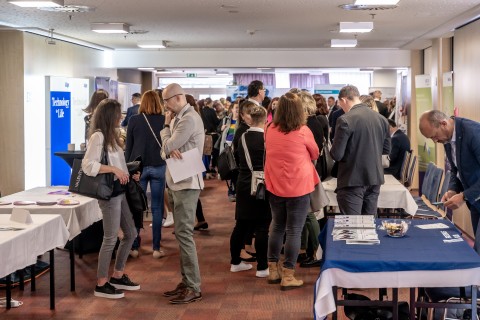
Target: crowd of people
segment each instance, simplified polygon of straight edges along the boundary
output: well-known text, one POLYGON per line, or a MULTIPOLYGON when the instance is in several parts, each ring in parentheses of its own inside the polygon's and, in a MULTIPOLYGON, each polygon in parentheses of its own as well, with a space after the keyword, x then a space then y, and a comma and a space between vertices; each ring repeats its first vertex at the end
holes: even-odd
POLYGON ((121 121, 121 105, 102 90, 95 91, 85 112, 87 149, 82 165, 86 174, 95 175, 109 172, 115 175, 115 192, 111 199, 99 201, 103 216, 104 236, 99 258, 95 295, 108 298, 120 298, 124 296, 123 290, 139 290, 140 286, 123 273, 128 256, 137 257, 141 243, 141 230, 135 228, 122 186, 130 179, 138 180, 142 188, 151 193, 152 233, 153 258, 160 258, 166 255, 161 246, 162 226, 173 224, 175 236, 179 244, 181 280, 173 290, 164 292, 174 305, 202 300, 200 271, 193 234, 194 230, 204 230, 208 228, 199 198, 205 179, 217 177, 218 157, 228 145, 232 148, 238 169, 227 181, 226 197, 235 204, 235 224, 230 237, 231 272, 242 272, 253 268, 252 262, 257 261, 255 277, 266 278, 269 284, 280 284, 281 290, 295 289, 303 285, 303 281, 295 277, 295 269, 298 262, 302 268, 320 266, 315 254, 319 245, 318 236, 324 221, 310 206, 310 195, 323 179, 332 175, 324 166, 324 145, 332 142, 330 156, 337 161, 338 195, 341 214, 375 213, 379 189, 383 181, 382 155, 390 155, 392 165, 388 173, 396 175, 399 171, 404 152, 410 149, 403 136, 393 140, 399 130, 392 121, 375 94, 361 96, 355 86, 344 86, 336 99, 294 88, 279 97, 268 98, 262 81, 255 80, 249 84, 247 97, 196 100, 179 85, 174 83, 161 90, 151 90, 132 96, 132 106, 127 111, 127 116, 121 121), (174 181, 165 159, 182 159, 182 153, 195 148, 202 154, 206 172, 178 181, 174 181), (261 171, 267 192, 261 197, 252 192, 252 176, 261 171), (130 176, 125 164, 140 158, 142 163, 142 172, 130 176), (113 273, 109 279, 108 269, 119 231, 122 230, 113 273), (101 162, 103 154, 107 155, 108 165, 101 162), (211 143, 211 151, 207 151, 206 143, 211 143))

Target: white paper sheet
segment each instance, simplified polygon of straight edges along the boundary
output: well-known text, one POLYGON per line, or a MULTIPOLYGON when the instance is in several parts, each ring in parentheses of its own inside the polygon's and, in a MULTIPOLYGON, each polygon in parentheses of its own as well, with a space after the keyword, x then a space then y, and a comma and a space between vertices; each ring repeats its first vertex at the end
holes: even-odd
POLYGON ((166 159, 167 166, 170 173, 175 184, 176 183, 185 179, 206 171, 205 166, 202 161, 202 158, 197 148, 192 149, 182 153, 182 159, 176 159, 172 158, 166 159))

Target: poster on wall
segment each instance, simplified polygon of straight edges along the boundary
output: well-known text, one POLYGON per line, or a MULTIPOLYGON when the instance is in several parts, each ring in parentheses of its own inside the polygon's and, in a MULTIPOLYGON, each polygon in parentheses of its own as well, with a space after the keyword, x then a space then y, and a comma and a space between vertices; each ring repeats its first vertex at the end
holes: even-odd
POLYGON ((78 151, 80 148, 80 144, 85 142, 85 125, 83 119, 85 115, 82 109, 85 108, 89 101, 89 80, 77 78, 50 77, 48 85, 49 95, 48 113, 50 125, 47 134, 49 141, 47 141, 47 149, 49 146, 49 174, 47 180, 47 185, 68 185, 70 177, 71 170, 67 163, 62 159, 53 154, 58 151, 66 151, 69 143, 74 143, 78 151))
POLYGON ((397 83, 394 120, 401 131, 402 130, 405 134, 408 134, 408 118, 407 116, 411 105, 410 98, 407 93, 407 76, 399 72, 397 75, 397 83))
POLYGON ((443 98, 443 112, 450 116, 454 115, 457 116, 458 111, 454 106, 454 102, 453 79, 453 71, 443 73, 443 90, 442 94, 443 98))
POLYGON ((338 95, 340 91, 340 89, 344 87, 346 85, 344 84, 315 84, 314 87, 314 94, 321 94, 326 99, 328 99, 328 97, 333 96, 335 100, 338 100, 338 95))
MULTIPOLYGON (((433 109, 432 108, 431 79, 430 75, 416 75, 415 78, 416 104, 416 108, 417 112, 416 116, 417 120, 423 112, 433 109)), ((417 127, 418 156, 419 172, 425 172, 428 162, 436 162, 435 143, 431 139, 427 139, 422 135, 417 127)))

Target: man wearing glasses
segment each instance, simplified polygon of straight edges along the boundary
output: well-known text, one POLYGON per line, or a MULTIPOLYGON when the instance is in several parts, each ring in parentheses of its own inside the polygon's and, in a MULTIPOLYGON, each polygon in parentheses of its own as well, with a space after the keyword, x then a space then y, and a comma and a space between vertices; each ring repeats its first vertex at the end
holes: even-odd
POLYGON ((131 101, 133 106, 128 108, 127 111, 127 113, 125 119, 122 121, 121 126, 123 127, 127 127, 128 125, 129 119, 134 115, 138 114, 141 98, 141 94, 139 93, 134 93, 132 96, 131 101))
POLYGON ((248 100, 253 102, 254 103, 259 106, 261 106, 266 94, 266 90, 264 87, 263 83, 259 80, 254 80, 249 84, 248 89, 248 100))
MULTIPOLYGON (((184 304, 197 301, 202 299, 200 284, 201 280, 195 243, 193 237, 196 207, 200 192, 204 185, 202 174, 198 174, 178 182, 174 183, 167 165, 166 176, 166 181, 172 195, 174 207, 173 213, 174 217, 175 236, 179 244, 180 252, 180 262, 182 281, 174 290, 164 292, 164 296, 173 298, 169 303, 176 304, 184 304)), ((165 117, 165 127, 160 133, 163 145, 162 152, 162 158, 183 159, 181 154, 196 147, 202 155, 205 137, 202 119, 192 106, 187 103, 184 90, 179 84, 174 83, 169 85, 163 90, 162 95, 167 111, 165 117)))

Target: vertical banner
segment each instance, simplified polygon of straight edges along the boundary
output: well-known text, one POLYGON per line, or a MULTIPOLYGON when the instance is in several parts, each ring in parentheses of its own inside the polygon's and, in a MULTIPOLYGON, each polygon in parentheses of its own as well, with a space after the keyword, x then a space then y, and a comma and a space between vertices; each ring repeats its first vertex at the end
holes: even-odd
POLYGON ((53 154, 58 151, 65 151, 71 140, 71 93, 68 91, 50 91, 50 138, 51 148, 50 152, 51 162, 51 185, 68 185, 70 176, 71 170, 65 161, 59 157, 58 157, 53 154))
POLYGON ((450 116, 455 115, 454 100, 453 81, 453 72, 451 71, 449 72, 443 73, 443 89, 442 93, 443 103, 443 112, 450 116))
MULTIPOLYGON (((417 120, 423 112, 433 109, 432 102, 431 84, 431 80, 430 75, 416 75, 415 78, 417 120)), ((422 135, 417 127, 418 155, 419 172, 425 172, 428 163, 437 161, 436 160, 435 143, 431 139, 427 139, 422 135)))

